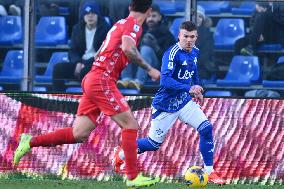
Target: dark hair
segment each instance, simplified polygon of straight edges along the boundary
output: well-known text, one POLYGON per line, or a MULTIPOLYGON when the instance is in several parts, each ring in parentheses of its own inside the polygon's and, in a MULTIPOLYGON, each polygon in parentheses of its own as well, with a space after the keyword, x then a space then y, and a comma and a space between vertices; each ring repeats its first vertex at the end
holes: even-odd
POLYGON ((160 7, 156 4, 154 4, 150 7, 152 8, 152 12, 159 12, 157 13, 161 14, 160 7))
POLYGON ((144 13, 150 8, 152 4, 152 0, 132 0, 130 4, 130 10, 132 11, 144 13))
POLYGON ((180 29, 184 29, 188 31, 192 31, 197 30, 197 27, 195 23, 191 21, 184 21, 180 26, 179 30, 180 29))

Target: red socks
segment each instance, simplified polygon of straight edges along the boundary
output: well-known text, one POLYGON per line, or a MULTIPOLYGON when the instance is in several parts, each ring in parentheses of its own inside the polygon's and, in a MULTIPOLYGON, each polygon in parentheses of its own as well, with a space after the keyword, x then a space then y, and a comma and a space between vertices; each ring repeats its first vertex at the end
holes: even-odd
POLYGON ((124 152, 126 165, 126 171, 128 179, 131 180, 135 179, 138 173, 137 162, 137 130, 131 129, 123 129, 122 132, 122 148, 124 152))
POLYGON ((64 144, 71 144, 76 143, 75 139, 73 135, 72 128, 63 128, 50 133, 33 137, 30 143, 30 147, 36 147, 40 146, 45 147, 49 147, 64 144))

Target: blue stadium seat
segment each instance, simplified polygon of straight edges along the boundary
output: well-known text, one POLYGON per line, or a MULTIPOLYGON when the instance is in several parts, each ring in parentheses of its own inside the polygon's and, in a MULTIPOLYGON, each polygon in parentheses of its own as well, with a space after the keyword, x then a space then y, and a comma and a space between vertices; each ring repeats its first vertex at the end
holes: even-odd
POLYGON ((177 12, 184 12, 185 10, 186 4, 186 0, 175 0, 175 7, 177 12))
POLYGON ((205 14, 212 14, 216 15, 221 13, 224 12, 228 12, 230 9, 230 5, 229 1, 197 1, 197 4, 200 5, 204 8, 205 12, 205 14))
POLYGON ((20 16, 2 16, 4 17, 0 17, 0 45, 16 45, 21 44, 23 40, 23 36, 22 21, 20 16))
POLYGON ((221 91, 207 91, 204 96, 206 97, 211 96, 224 96, 222 97, 232 96, 232 95, 231 91, 227 91, 223 90, 221 91))
POLYGON ((175 14, 177 12, 175 2, 162 0, 157 0, 159 1, 155 1, 155 5, 156 3, 159 7, 162 14, 175 14))
POLYGON ((260 69, 259 58, 256 56, 234 56, 231 62, 228 72, 223 80, 218 79, 217 82, 217 86, 250 86, 251 84, 259 82, 261 73, 260 69))
POLYGON ((65 91, 71 93, 81 93, 82 92, 82 88, 80 87, 68 87, 68 89, 67 87, 65 91))
POLYGON ((23 51, 21 50, 10 50, 6 55, 3 65, 2 70, 0 73, 0 83, 19 84, 20 84, 21 81, 23 77, 23 70, 24 66, 23 59, 23 51))
POLYGON ((277 61, 277 64, 283 64, 284 62, 284 55, 282 56, 280 56, 277 61))
POLYGON ((44 75, 36 75, 35 77, 35 81, 38 82, 48 83, 52 82, 52 75, 53 69, 55 64, 60 63, 68 63, 69 61, 68 57, 68 53, 66 52, 56 52, 52 53, 52 54, 48 64, 45 72, 44 75))
POLYGON ((281 51, 283 48, 281 44, 264 44, 262 45, 256 50, 261 51, 281 51))
POLYGON ((119 89, 121 93, 126 94, 126 95, 129 94, 138 94, 141 92, 139 90, 135 89, 119 89))
POLYGON ((215 29, 214 38, 214 45, 216 49, 228 50, 232 50, 234 49, 234 45, 237 39, 241 38, 245 36, 245 30, 244 21, 243 19, 229 18, 221 18, 218 22, 215 29))
POLYGON ((47 91, 46 87, 42 86, 34 86, 33 89, 33 91, 38 92, 46 92, 47 91))
POLYGON ((170 29, 171 34, 172 33, 176 40, 178 40, 179 27, 181 23, 186 19, 182 18, 175 18, 172 23, 169 29, 170 29))
POLYGON ((245 2, 241 2, 240 6, 236 8, 234 6, 234 9, 233 7, 231 11, 233 15, 251 15, 255 9, 256 6, 256 2, 252 1, 249 1, 245 2))
MULTIPOLYGON (((271 87, 280 88, 284 88, 284 81, 270 80, 263 80, 263 83, 262 83, 264 87, 271 87)), ((277 64, 284 64, 284 56, 280 56, 277 61, 277 64)))
POLYGON ((51 16, 49 17, 45 16, 40 18, 39 22, 36 27, 35 38, 35 44, 39 46, 50 46, 63 45, 67 44, 68 39, 67 38, 67 31, 65 17, 59 16, 51 16))

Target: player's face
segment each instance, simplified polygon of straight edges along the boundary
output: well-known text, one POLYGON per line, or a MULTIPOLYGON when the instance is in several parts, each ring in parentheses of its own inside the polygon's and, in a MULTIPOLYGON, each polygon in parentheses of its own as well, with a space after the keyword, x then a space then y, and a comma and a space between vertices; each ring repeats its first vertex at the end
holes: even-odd
POLYGON ((182 48, 183 49, 189 52, 191 52, 192 49, 195 45, 196 41, 198 37, 197 30, 190 31, 184 30, 186 29, 181 29, 179 33, 178 39, 179 37, 179 43, 182 48))
POLYGON ((147 17, 146 22, 149 28, 150 28, 154 27, 158 25, 162 18, 162 17, 159 13, 155 11, 151 11, 150 15, 147 17))
POLYGON ((91 27, 92 26, 96 26, 98 18, 97 14, 91 13, 89 13, 84 16, 84 20, 88 27, 89 25, 91 27))

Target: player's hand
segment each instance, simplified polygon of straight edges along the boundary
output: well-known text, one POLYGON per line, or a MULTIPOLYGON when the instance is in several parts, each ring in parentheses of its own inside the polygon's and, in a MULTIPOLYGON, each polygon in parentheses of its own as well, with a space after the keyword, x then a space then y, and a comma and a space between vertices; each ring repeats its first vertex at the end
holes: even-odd
POLYGON ((160 71, 152 67, 151 68, 148 72, 148 75, 153 79, 151 80, 156 81, 160 79, 160 71))
POLYGON ((201 93, 197 95, 195 95, 196 102, 197 101, 201 106, 203 104, 204 100, 203 94, 201 93))
POLYGON ((191 86, 191 87, 189 92, 194 95, 198 95, 203 93, 204 91, 204 89, 199 85, 195 85, 191 86))
POLYGON ((201 86, 197 85, 192 85, 194 86, 191 86, 189 93, 193 95, 197 102, 202 105, 204 100, 203 95, 204 94, 202 94, 204 90, 203 89, 201 86))

